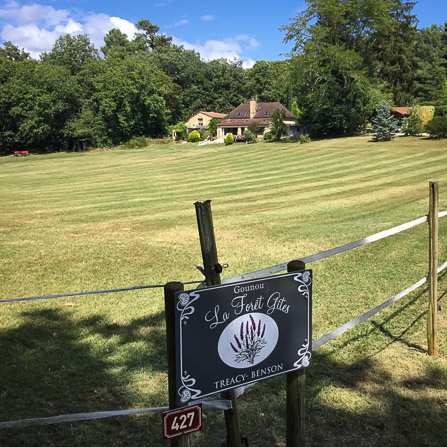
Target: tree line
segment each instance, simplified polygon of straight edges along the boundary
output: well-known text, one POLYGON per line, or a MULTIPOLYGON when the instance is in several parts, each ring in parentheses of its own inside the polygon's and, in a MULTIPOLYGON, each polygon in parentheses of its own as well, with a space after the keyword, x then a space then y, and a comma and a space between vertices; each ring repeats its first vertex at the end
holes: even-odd
POLYGON ((285 61, 258 61, 252 68, 244 69, 240 60, 203 61, 198 53, 174 44, 172 38, 159 32, 159 27, 148 20, 140 20, 136 25, 139 32, 131 39, 117 29, 112 29, 105 37, 100 51, 93 46, 87 35, 65 35, 58 38, 50 52, 41 54, 40 60, 32 60, 26 52, 6 41, 0 49, 0 153, 7 154, 13 150, 26 148, 38 152, 71 149, 77 140, 88 139, 98 146, 118 145, 137 136, 156 138, 167 136, 169 126, 185 120, 199 110, 227 113, 239 104, 253 98, 262 102, 279 101, 300 116, 301 123, 311 127, 316 136, 334 136, 354 133, 369 121, 378 105, 384 100, 395 106, 434 105, 439 115, 447 113, 447 25, 417 29, 417 18, 411 13, 415 3, 401 0, 306 0, 306 8, 282 28, 285 42, 293 42, 293 49, 285 61))

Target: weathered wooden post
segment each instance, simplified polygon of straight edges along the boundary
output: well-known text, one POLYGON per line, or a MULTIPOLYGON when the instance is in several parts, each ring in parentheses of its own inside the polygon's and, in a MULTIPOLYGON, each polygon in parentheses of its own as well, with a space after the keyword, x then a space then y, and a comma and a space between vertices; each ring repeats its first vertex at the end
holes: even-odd
MULTIPOLYGON (((195 202, 195 206, 199 232, 200 241, 206 281, 207 286, 217 285, 221 284, 220 274, 221 268, 218 262, 217 247, 215 239, 213 222, 211 208, 211 200, 203 202, 195 202)), ((240 447, 242 440, 240 425, 239 414, 234 390, 230 390, 222 393, 222 398, 232 401, 232 409, 226 410, 224 412, 228 438, 230 447, 240 447)))
MULTIPOLYGON (((175 294, 184 290, 183 284, 179 282, 171 282, 166 284, 164 288, 165 306, 166 330, 167 349, 168 369, 168 382, 169 408, 173 409, 177 408, 176 399, 176 358, 175 335, 175 294)), ((170 441, 172 447, 191 447, 191 435, 184 435, 170 441)))
POLYGON ((437 308, 438 258, 438 216, 439 208, 438 204, 439 198, 439 182, 430 182, 429 187, 430 194, 429 203, 429 273, 428 277, 429 289, 429 296, 428 317, 427 326, 428 348, 428 352, 430 356, 437 356, 438 352, 437 329, 437 308))
MULTIPOLYGON (((286 376, 286 447, 301 447, 305 446, 305 400, 306 372, 305 368, 300 370, 289 372, 286 376)), ((306 268, 304 261, 295 260, 288 263, 287 267, 288 273, 303 270, 306 268)))

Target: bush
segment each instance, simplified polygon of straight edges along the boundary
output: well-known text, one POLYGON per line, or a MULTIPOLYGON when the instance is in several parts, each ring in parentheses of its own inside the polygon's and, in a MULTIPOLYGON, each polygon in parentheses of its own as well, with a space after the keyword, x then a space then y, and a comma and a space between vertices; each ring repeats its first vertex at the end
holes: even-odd
POLYGON ((273 140, 274 136, 273 136, 272 132, 269 131, 264 134, 264 138, 266 141, 270 141, 273 140))
POLYGON ((425 126, 429 121, 433 119, 435 112, 435 107, 433 106, 421 106, 416 108, 416 113, 420 119, 422 125, 425 126))
POLYGON ((188 141, 193 142, 199 142, 200 140, 200 133, 196 130, 195 130, 191 132, 190 133, 188 136, 188 141))
POLYGON ((202 141, 208 138, 210 134, 210 131, 205 129, 202 129, 200 132, 200 140, 202 141))
POLYGON ((302 134, 299 136, 299 140, 300 144, 310 143, 311 141, 311 137, 307 134, 302 134))
POLYGON ((225 145, 230 145, 234 143, 234 139, 232 134, 230 133, 228 134, 227 134, 224 141, 225 143, 225 145))
POLYGON ((121 145, 122 147, 130 149, 138 148, 142 148, 148 146, 150 139, 147 138, 143 136, 139 136, 141 137, 135 137, 121 145))
POLYGON ((430 137, 435 138, 447 138, 447 116, 439 116, 435 117, 425 125, 425 130, 429 133, 430 137))
POLYGON ((402 127, 405 134, 405 135, 409 136, 413 136, 418 135, 423 132, 423 126, 422 126, 420 117, 415 113, 412 111, 410 115, 402 120, 402 127))
POLYGON ((246 129, 244 132, 244 136, 246 140, 248 143, 257 141, 256 140, 256 138, 252 131, 250 129, 246 129))
POLYGON ((184 122, 180 122, 171 128, 176 132, 176 139, 179 140, 183 140, 186 138, 187 132, 187 127, 185 123, 184 122))

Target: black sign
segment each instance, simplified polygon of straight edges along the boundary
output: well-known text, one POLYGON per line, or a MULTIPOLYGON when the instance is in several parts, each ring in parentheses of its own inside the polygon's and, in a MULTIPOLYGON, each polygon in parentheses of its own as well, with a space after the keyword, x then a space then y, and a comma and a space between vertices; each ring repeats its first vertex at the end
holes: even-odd
POLYGON ((176 293, 176 344, 177 374, 176 383, 178 403, 182 404, 226 390, 309 366, 311 361, 311 318, 312 274, 311 269, 272 277, 176 293))

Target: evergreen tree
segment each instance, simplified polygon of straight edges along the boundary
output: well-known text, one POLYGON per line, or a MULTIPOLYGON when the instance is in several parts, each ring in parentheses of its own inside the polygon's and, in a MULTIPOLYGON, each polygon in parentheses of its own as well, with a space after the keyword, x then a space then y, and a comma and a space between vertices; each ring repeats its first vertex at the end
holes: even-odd
POLYGON ((447 41, 444 41, 443 36, 445 32, 444 27, 433 25, 432 26, 421 30, 418 35, 417 48, 418 67, 417 76, 417 96, 419 104, 440 106, 447 105, 447 41))
POLYGON ((389 141, 394 138, 395 133, 397 130, 397 120, 390 113, 390 107, 386 102, 382 102, 376 111, 376 117, 372 121, 372 131, 374 134, 374 141, 389 141))
POLYGON ((392 95, 394 106, 408 106, 412 104, 416 93, 416 78, 417 60, 416 56, 417 34, 417 17, 411 13, 416 2, 401 0, 392 0, 392 6, 389 13, 391 20, 386 22, 386 26, 381 26, 372 38, 373 45, 366 50, 373 56, 377 66, 379 80, 385 83, 385 92, 392 95))
POLYGON ((287 127, 284 121, 284 111, 281 109, 274 109, 271 115, 270 120, 270 131, 273 136, 273 140, 280 141, 281 137, 287 134, 287 127))

